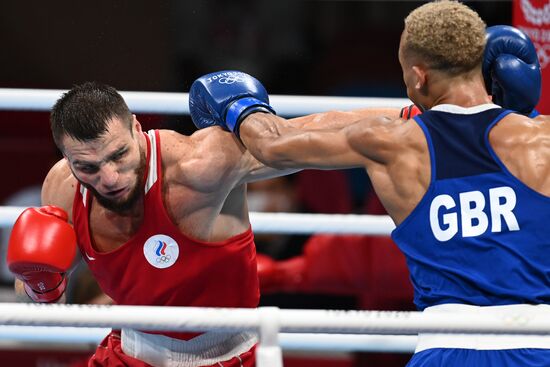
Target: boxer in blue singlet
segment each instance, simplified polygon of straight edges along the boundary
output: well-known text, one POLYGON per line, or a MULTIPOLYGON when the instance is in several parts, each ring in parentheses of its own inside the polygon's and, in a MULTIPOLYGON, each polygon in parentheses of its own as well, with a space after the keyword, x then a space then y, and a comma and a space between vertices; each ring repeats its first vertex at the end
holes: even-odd
MULTIPOLYGON (((326 168, 365 167, 377 193, 397 227, 391 235, 406 257, 415 291, 416 306, 425 312, 476 312, 501 315, 522 313, 550 307, 550 173, 550 116, 538 116, 533 110, 540 96, 540 70, 533 45, 525 35, 510 27, 487 27, 477 14, 465 5, 452 1, 427 3, 414 10, 406 19, 399 49, 399 57, 409 98, 424 111, 410 120, 388 116, 367 116, 354 121, 358 114, 324 113, 289 121, 275 116, 267 98, 256 91, 264 89, 257 80, 243 73, 234 72, 235 83, 230 86, 217 83, 208 75, 197 80, 191 90, 191 110, 195 123, 220 125, 235 132, 253 155, 265 164, 278 168, 326 168)), ((429 334, 420 336, 418 347, 408 366, 483 367, 550 366, 550 336, 520 337, 429 334)))

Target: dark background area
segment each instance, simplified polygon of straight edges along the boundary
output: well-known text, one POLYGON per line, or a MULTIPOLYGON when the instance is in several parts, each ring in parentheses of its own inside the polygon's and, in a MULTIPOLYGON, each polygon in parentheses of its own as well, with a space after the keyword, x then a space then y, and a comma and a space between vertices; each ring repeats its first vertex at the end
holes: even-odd
MULTIPOLYGON (((225 69, 236 69, 248 72, 262 81, 271 94, 405 97, 397 57, 397 49, 404 16, 424 2, 412 1, 299 1, 293 0, 223 1, 219 0, 189 1, 77 1, 59 0, 55 1, 3 1, 0 6, 0 37, 2 45, 0 56, 0 87, 66 89, 81 82, 94 80, 110 84, 120 90, 187 92, 194 79, 205 73, 225 69)), ((0 184, 0 202, 17 189, 32 184, 40 184, 49 167, 57 157, 49 133, 47 113, 0 111, 2 130, 0 137, 1 164, 9 178, 0 184)), ((478 11, 488 24, 510 24, 512 1, 469 1, 465 2, 478 11)), ((175 127, 189 134, 195 129, 187 116, 139 116, 145 127, 175 127)))

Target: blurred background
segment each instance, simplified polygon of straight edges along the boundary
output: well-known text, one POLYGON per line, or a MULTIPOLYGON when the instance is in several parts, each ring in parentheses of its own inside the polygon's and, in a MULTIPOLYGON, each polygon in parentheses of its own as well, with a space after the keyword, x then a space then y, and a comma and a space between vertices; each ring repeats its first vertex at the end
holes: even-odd
MULTIPOLYGON (((321 1, 305 0, 177 1, 27 1, 2 1, 0 5, 0 88, 67 89, 76 84, 93 80, 109 84, 120 90, 178 92, 187 92, 192 82, 202 74, 225 69, 242 70, 257 77, 271 94, 406 97, 397 56, 397 50, 405 16, 424 1, 321 1)), ((280 236, 257 236, 258 251, 279 261, 300 261, 304 253, 321 253, 317 266, 351 268, 348 279, 322 280, 324 286, 298 285, 295 289, 265 288, 261 304, 298 308, 383 309, 413 310, 412 295, 403 258, 391 244, 379 245, 389 239, 364 236, 280 236), (352 258, 361 260, 355 269, 349 264, 352 258)), ((323 213, 361 213, 384 214, 362 169, 342 171, 305 171, 292 176, 250 185, 250 209, 254 211, 273 211, 323 213)), ((4 172, 0 187, 0 204, 5 205, 38 205, 40 185, 51 165, 60 157, 50 137, 47 112, 0 111, 0 161, 4 172)), ((403 366, 409 356, 345 354, 317 357, 297 355, 287 357, 286 366, 403 366)), ((465 1, 490 25, 512 23, 512 1, 465 1)), ((188 116, 138 115, 145 128, 169 128, 191 135, 195 128, 188 116)), ((46 352, 24 363, 20 352, 3 350, 0 358, 18 360, 18 366, 65 366, 70 358, 46 352)), ((74 304, 91 302, 99 293, 83 269, 82 279, 70 295, 74 304)), ((0 271, 3 287, 11 290, 12 282, 2 260, 0 271)), ((4 229, 1 237, 3 250, 8 239, 4 229)), ((8 290, 0 299, 11 300, 8 290)))
MULTIPOLYGON (((176 0, 151 2, 137 0, 80 2, 59 0, 50 2, 36 1, 5 1, 0 4, 0 37, 3 50, 0 54, 0 88, 21 88, 67 89, 76 84, 94 80, 109 84, 120 90, 186 92, 197 77, 205 73, 226 69, 238 69, 249 73, 261 80, 271 94, 287 94, 400 97, 406 96, 396 53, 404 17, 423 2, 415 1, 299 1, 295 0, 217 1, 212 0, 180 1, 176 0)), ((0 202, 22 187, 41 183, 51 163, 58 158, 48 132, 48 113, 25 113, 14 111, 0 111, 2 130, 0 137, 0 158, 6 172, 16 173, 0 184, 0 202), (28 165, 33 169, 20 169, 28 165)), ((512 15, 512 1, 466 1, 490 24, 510 24, 512 15)), ((188 116, 144 116, 139 119, 147 127, 171 127, 190 133, 195 129, 188 116)))

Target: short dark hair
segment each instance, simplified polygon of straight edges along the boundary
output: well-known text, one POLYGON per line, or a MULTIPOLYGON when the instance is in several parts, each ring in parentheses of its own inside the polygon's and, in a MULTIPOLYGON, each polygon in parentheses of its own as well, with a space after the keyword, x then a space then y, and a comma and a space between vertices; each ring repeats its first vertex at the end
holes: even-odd
POLYGON ((68 136, 80 141, 86 141, 95 140, 106 132, 108 124, 115 117, 127 122, 130 128, 133 119, 130 110, 122 97, 113 87, 103 84, 95 82, 87 82, 80 85, 76 85, 70 90, 62 95, 57 101, 53 107, 50 116, 50 121, 53 138, 59 149, 63 150, 62 141, 64 135, 68 136))

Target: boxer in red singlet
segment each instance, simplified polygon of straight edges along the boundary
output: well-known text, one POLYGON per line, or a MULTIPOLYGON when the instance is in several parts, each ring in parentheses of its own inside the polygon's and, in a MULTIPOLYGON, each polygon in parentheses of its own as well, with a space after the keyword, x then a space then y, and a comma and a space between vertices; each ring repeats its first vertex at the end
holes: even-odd
MULTIPOLYGON (((62 299, 69 269, 74 258, 76 241, 81 254, 103 290, 116 304, 129 305, 234 307, 256 307, 259 299, 256 257, 246 200, 246 182, 292 172, 266 168, 250 155, 232 134, 216 127, 185 136, 167 130, 141 131, 141 125, 114 88, 96 83, 85 83, 65 93, 52 109, 51 124, 54 140, 65 157, 50 169, 43 186, 42 199, 44 207, 27 209, 16 222, 9 245, 8 264, 18 278, 16 287, 21 295, 27 295, 36 302, 55 302, 62 299)), ((171 366, 253 366, 256 334, 211 332, 199 334, 179 333, 150 333, 124 329, 112 333, 105 339, 89 362, 89 366, 161 366, 171 361, 171 366)))

